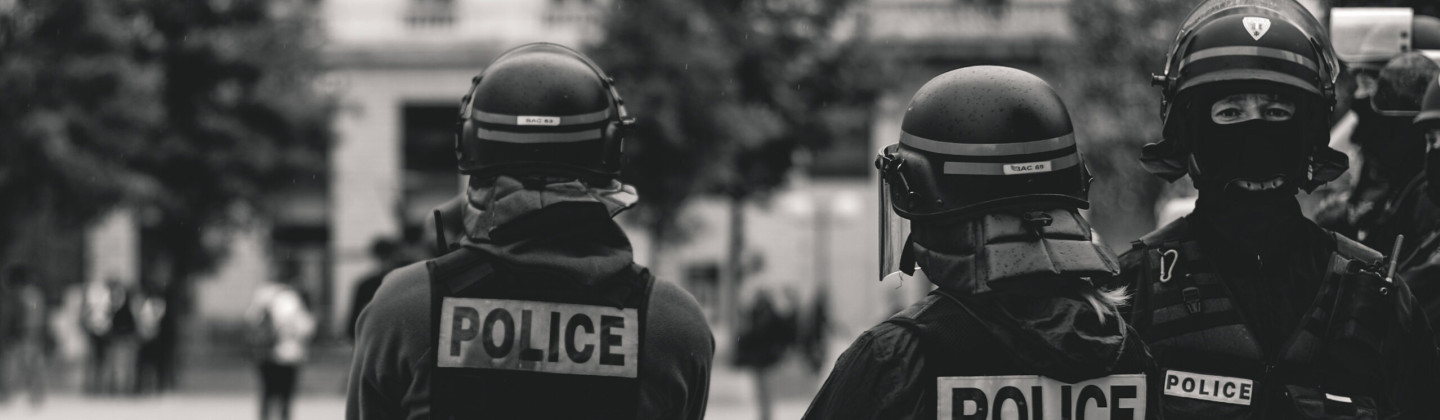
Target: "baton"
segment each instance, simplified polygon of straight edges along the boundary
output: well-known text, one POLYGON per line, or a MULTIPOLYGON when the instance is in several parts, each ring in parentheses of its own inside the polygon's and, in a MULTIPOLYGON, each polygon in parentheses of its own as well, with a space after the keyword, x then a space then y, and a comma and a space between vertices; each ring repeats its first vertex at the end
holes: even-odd
POLYGON ((1404 234, 1399 234, 1396 239, 1389 257, 1389 265, 1386 278, 1387 283, 1393 283, 1393 277, 1397 268, 1398 262, 1398 258, 1404 238, 1404 234))

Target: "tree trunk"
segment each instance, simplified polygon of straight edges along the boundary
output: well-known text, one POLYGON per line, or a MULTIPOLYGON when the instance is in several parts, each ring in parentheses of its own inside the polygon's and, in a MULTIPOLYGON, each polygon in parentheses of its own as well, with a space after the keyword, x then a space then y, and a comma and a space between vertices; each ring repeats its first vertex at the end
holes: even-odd
POLYGON ((730 218, 727 252, 726 274, 720 290, 720 308, 727 325, 733 328, 737 323, 739 318, 738 293, 746 275, 746 268, 744 264, 745 238, 745 197, 738 195, 731 195, 729 204, 730 218))

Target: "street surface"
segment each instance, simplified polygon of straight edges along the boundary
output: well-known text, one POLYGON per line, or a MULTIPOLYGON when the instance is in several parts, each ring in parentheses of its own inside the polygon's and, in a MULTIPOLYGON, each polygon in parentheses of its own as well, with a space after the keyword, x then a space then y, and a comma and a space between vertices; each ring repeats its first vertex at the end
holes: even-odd
MULTIPOLYGON (((58 382, 41 408, 31 407, 25 394, 14 395, 8 402, 0 404, 0 420, 253 420, 258 418, 257 376, 252 367, 240 360, 213 360, 195 364, 182 376, 182 390, 158 396, 122 397, 90 397, 78 393, 79 374, 74 369, 57 370, 52 378, 58 382)), ((345 402, 343 392, 346 365, 338 357, 329 362, 316 362, 301 371, 299 391, 292 413, 293 420, 343 419, 345 402)), ((758 418, 754 402, 754 384, 750 373, 737 370, 717 358, 712 377, 706 419, 737 420, 758 418)), ((802 416, 821 378, 804 371, 793 359, 775 372, 772 388, 776 393, 774 419, 791 420, 802 416)))

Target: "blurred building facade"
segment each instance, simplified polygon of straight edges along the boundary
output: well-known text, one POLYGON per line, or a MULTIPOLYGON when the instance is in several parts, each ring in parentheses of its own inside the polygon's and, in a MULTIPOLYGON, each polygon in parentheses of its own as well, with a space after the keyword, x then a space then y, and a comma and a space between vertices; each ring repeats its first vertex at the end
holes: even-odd
MULTIPOLYGON (((420 244, 427 211, 462 190, 463 183, 453 170, 452 130, 459 97, 482 67, 501 51, 526 42, 549 41, 581 48, 597 34, 604 0, 351 0, 323 2, 321 20, 329 35, 326 53, 332 71, 322 83, 340 97, 341 109, 334 123, 338 138, 329 161, 328 179, 321 185, 282 194, 276 219, 259 221, 233 239, 232 253, 219 271, 196 285, 197 313, 204 322, 227 324, 239 320, 252 289, 270 273, 271 261, 281 255, 301 259, 308 286, 324 310, 328 336, 343 338, 354 285, 376 266, 367 249, 376 238, 404 238, 420 244)), ((998 64, 1036 70, 1045 48, 1057 48, 1069 34, 1068 0, 1011 0, 1004 2, 949 0, 869 0, 856 9, 856 20, 874 40, 899 49, 925 67, 916 80, 908 80, 876 104, 869 138, 848 140, 805 158, 788 185, 766 203, 753 203, 746 209, 748 281, 787 282, 807 299, 820 292, 827 296, 833 334, 849 339, 924 293, 927 285, 878 283, 875 181, 871 163, 875 149, 898 139, 900 119, 912 93, 931 76, 966 65, 998 64)), ((720 197, 695 199, 681 222, 693 228, 688 243, 663 245, 663 252, 655 253, 644 231, 625 223, 640 263, 650 265, 657 275, 686 287, 700 300, 714 323, 729 318, 715 310, 723 274, 729 218, 727 201, 720 197)), ((129 240, 123 223, 98 231, 112 242, 129 240)), ((124 262, 111 262, 106 266, 128 271, 124 262)), ((646 110, 631 110, 642 119, 646 110)))

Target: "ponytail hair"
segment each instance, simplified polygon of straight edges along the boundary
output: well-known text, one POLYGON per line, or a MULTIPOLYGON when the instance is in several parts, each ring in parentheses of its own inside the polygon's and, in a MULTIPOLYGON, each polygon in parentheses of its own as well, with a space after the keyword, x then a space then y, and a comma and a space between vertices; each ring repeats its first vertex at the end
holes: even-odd
POLYGON ((1130 297, 1130 294, 1127 286, 1123 286, 1115 289, 1094 289, 1088 288, 1081 291, 1081 297, 1092 306, 1102 324, 1106 323, 1110 319, 1116 319, 1120 318, 1119 307, 1127 305, 1130 297))

